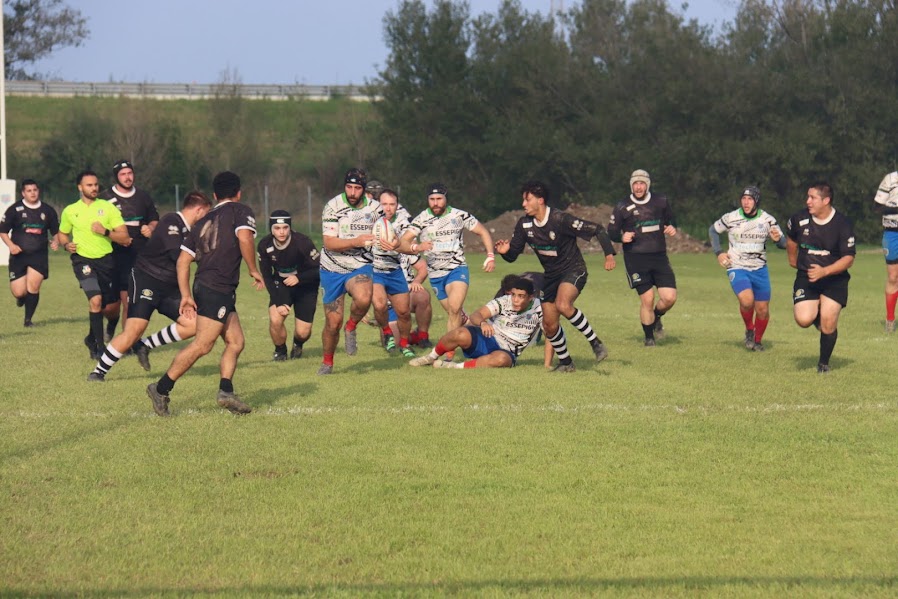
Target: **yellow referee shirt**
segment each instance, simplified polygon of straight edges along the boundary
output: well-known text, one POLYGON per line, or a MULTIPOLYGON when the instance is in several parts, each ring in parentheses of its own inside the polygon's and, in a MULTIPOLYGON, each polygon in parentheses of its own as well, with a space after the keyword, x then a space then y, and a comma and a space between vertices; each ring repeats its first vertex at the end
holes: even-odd
POLYGON ((91 228, 92 223, 99 221, 106 229, 112 230, 124 223, 120 210, 106 200, 95 200, 89 204, 81 199, 65 207, 61 217, 59 231, 63 233, 72 235, 72 240, 77 246, 76 253, 84 258, 95 259, 105 256, 112 252, 112 243, 110 239, 101 234, 94 233, 91 228))

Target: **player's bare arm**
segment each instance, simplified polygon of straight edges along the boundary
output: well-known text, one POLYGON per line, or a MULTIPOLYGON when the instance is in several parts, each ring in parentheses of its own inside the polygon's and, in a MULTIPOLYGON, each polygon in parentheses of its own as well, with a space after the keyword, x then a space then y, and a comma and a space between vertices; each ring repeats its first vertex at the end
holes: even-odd
POLYGON ((257 268, 255 260, 256 254, 253 242, 253 232, 248 229, 238 229, 237 236, 241 254, 243 260, 248 266, 250 276, 254 279, 253 286, 256 290, 260 290, 264 288, 264 281, 260 271, 257 268))
POLYGON ((798 244, 793 239, 789 238, 787 240, 787 247, 786 247, 789 264, 792 268, 797 268, 798 252, 798 244))
POLYGON ((848 270, 853 264, 854 260, 854 256, 844 256, 832 264, 825 267, 818 265, 811 265, 808 270, 808 277, 811 282, 814 282, 829 276, 840 274, 848 270))

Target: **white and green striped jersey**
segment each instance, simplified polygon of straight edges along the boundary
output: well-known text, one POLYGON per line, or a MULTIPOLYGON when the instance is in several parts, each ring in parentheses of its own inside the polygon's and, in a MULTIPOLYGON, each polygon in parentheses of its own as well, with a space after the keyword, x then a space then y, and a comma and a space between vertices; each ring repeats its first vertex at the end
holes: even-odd
POLYGON ((510 352, 515 356, 519 356, 535 337, 543 321, 543 314, 540 300, 534 297, 529 306, 519 313, 514 310, 511 295, 504 295, 487 302, 486 307, 492 315, 489 320, 494 330, 494 338, 500 347, 510 352))
MULTIPOLYGON (((898 208, 898 172, 893 172, 886 175, 880 184, 874 200, 878 204, 888 208, 898 208)), ((882 225, 884 229, 891 230, 898 230, 898 214, 883 214, 882 219, 882 225)))
MULTIPOLYGON (((374 200, 363 198, 357 207, 353 207, 347 200, 345 194, 341 194, 326 202, 322 215, 323 235, 343 239, 353 239, 361 235, 371 234, 374 223, 380 215, 380 204, 374 200)), ((361 247, 338 251, 329 250, 323 247, 321 254, 321 270, 334 273, 347 274, 373 262, 371 247, 361 247)))
POLYGON ((407 230, 413 231, 421 243, 431 241, 434 247, 424 254, 426 258, 430 279, 447 276, 451 271, 466 264, 464 253, 463 229, 471 230, 480 223, 471 213, 447 205, 445 212, 440 216, 435 216, 429 208, 416 216, 407 230))
POLYGON ((766 266, 766 249, 765 244, 770 235, 771 229, 778 226, 775 218, 759 208, 753 217, 747 217, 740 208, 722 216, 713 226, 717 233, 728 232, 729 248, 727 253, 730 260, 730 268, 749 270, 757 270, 766 266))
MULTIPOLYGON (((391 272, 401 267, 401 254, 395 251, 389 251, 383 250, 376 244, 372 247, 374 270, 383 273, 391 272)), ((409 226, 408 213, 403 208, 402 212, 398 211, 390 222, 398 239, 402 235, 409 226)))

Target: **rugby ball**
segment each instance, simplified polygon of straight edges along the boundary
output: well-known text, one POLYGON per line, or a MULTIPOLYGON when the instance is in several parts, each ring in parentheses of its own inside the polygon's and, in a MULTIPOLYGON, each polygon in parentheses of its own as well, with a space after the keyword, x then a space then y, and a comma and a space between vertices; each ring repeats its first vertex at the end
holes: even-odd
POLYGON ((386 218, 382 217, 377 219, 373 227, 372 233, 377 241, 383 240, 391 244, 396 238, 396 234, 390 222, 386 218))

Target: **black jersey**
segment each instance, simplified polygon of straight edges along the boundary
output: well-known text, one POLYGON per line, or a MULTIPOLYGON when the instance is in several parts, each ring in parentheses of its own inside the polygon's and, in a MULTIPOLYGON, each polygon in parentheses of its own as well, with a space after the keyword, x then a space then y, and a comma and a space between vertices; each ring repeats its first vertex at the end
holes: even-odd
POLYGON ((666 252, 666 243, 664 230, 667 225, 675 226, 673 214, 670 205, 666 196, 654 193, 647 193, 643 200, 636 200, 632 195, 617 204, 614 209, 609 223, 608 232, 612 239, 617 242, 622 242, 622 234, 626 232, 635 232, 635 237, 631 242, 622 244, 624 251, 628 253, 657 253, 666 252))
POLYGON ((289 304, 289 288, 282 284, 284 279, 292 275, 297 276, 300 285, 318 284, 320 280, 320 253, 309 237, 297 231, 292 231, 287 246, 280 250, 276 245, 273 235, 269 235, 261 239, 257 246, 258 252, 259 267, 269 295, 276 305, 289 304))
POLYGON ((241 229, 250 230, 255 237, 255 219, 252 209, 242 203, 231 201, 224 201, 215 206, 208 214, 195 224, 181 247, 185 251, 193 255, 198 264, 195 281, 216 292, 229 294, 235 291, 239 283, 242 256, 236 232, 241 229))
POLYGON ((59 229, 59 219, 55 209, 40 201, 36 207, 29 207, 21 200, 8 208, 0 220, 0 232, 8 234, 13 243, 21 247, 23 253, 48 252, 48 234, 55 235, 59 229))
MULTIPOLYGON (((533 297, 540 299, 542 299, 542 292, 545 282, 545 278, 543 273, 529 271, 519 274, 519 278, 526 279, 532 282, 534 289, 533 297)), ((506 295, 506 292, 500 287, 494 295, 494 299, 506 295)))
POLYGON ((100 199, 106 199, 120 210, 133 244, 127 247, 113 244, 113 253, 140 253, 149 241, 141 233, 141 227, 151 222, 159 220, 159 215, 153 200, 149 194, 141 189, 133 188, 131 195, 126 195, 115 185, 99 194, 100 199))
POLYGON ((834 209, 826 221, 819 221, 811 216, 807 208, 793 215, 787 223, 787 236, 798 245, 797 269, 801 272, 807 272, 813 264, 825 267, 832 265, 844 256, 854 256, 856 252, 853 225, 847 217, 834 209))
POLYGON ((578 218, 566 212, 547 208, 547 214, 544 221, 540 223, 533 217, 525 215, 518 220, 513 233, 508 252, 501 255, 507 262, 514 262, 527 243, 533 249, 544 269, 546 278, 554 278, 574 270, 586 270, 585 262, 577 243, 577 237, 587 240, 594 236, 598 238, 606 255, 615 253, 609 237, 602 225, 578 218))
POLYGON ((135 265, 139 269, 160 281, 170 283, 177 283, 176 264, 181 251, 181 246, 191 229, 179 211, 166 214, 160 219, 156 228, 142 252, 138 254, 135 265))

